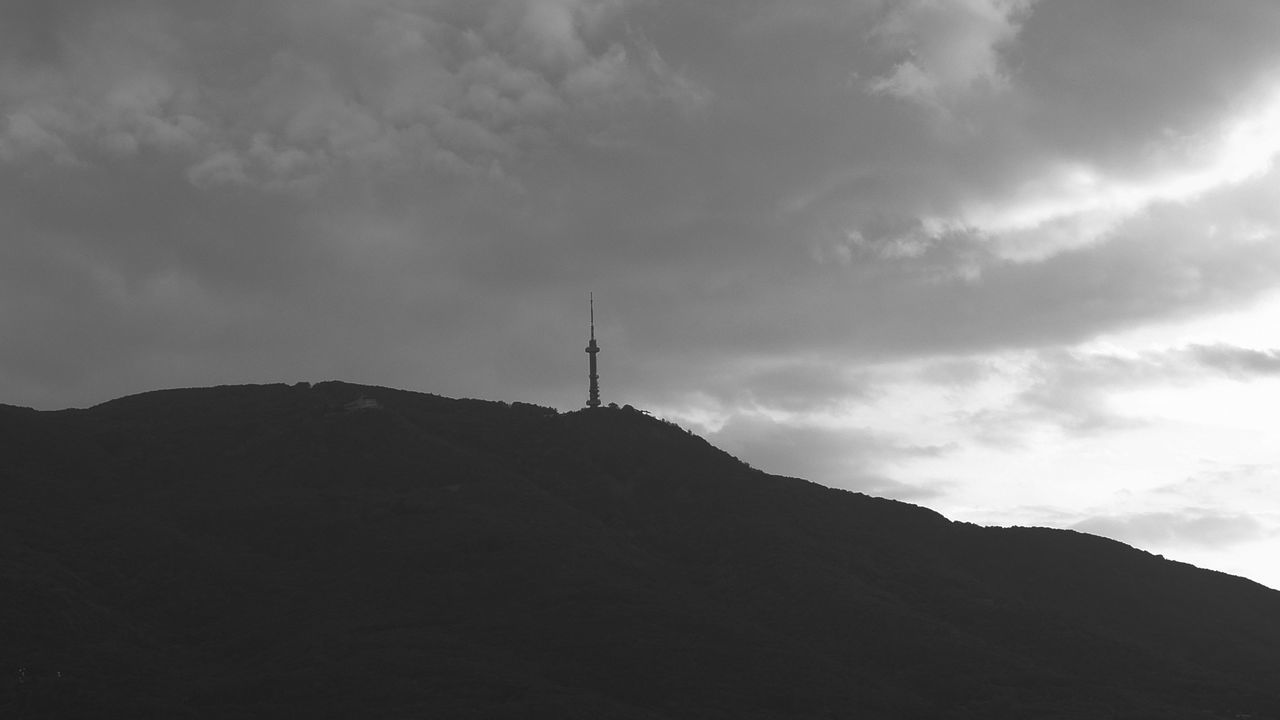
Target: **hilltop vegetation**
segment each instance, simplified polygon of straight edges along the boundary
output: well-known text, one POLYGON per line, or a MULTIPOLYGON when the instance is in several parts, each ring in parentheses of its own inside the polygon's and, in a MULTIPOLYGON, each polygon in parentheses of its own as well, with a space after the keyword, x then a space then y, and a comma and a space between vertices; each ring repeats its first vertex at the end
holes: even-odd
POLYGON ((680 428, 627 408, 561 413, 530 405, 464 400, 338 383, 161 390, 85 409, 44 413, 0 405, 0 672, 0 716, 65 718, 436 717, 517 718, 1187 718, 1280 717, 1280 594, 1242 579, 1165 560, 1112 541, 1064 530, 984 528, 950 521, 926 509, 755 471, 680 428))

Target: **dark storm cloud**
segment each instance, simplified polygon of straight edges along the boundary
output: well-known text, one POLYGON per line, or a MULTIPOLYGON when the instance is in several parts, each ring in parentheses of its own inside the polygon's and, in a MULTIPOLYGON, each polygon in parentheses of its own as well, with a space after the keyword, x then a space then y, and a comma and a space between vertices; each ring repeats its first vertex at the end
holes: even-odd
MULTIPOLYGON (((411 8, 391 3, 289 3, 225 5, 222 15, 157 3, 67 4, 36 14, 13 11, 13 19, 57 39, 51 51, 0 72, 5 124, 0 129, 1 179, 7 187, 5 268, 17 277, 6 286, 10 352, 5 375, 33 401, 56 403, 171 382, 261 378, 306 371, 376 377, 411 385, 421 382, 423 355, 434 360, 442 382, 469 362, 466 351, 439 352, 458 343, 460 329, 482 325, 508 342, 526 340, 515 330, 545 322, 512 311, 511 295, 552 280, 537 269, 551 265, 542 242, 560 230, 555 211, 537 217, 499 161, 523 162, 517 153, 608 127, 609 114, 643 116, 646 104, 697 104, 696 90, 666 68, 650 44, 610 38, 621 3, 558 2, 525 8, 523 3, 447 4, 411 8), (91 390, 93 376, 117 376, 120 388, 91 390), (214 39, 245 51, 232 57, 214 39)), ((477 395, 496 382, 491 368, 458 386, 477 395)), ((485 356, 508 357, 495 339, 485 356)))
POLYGON ((1178 117, 1175 132, 1211 134, 1277 59, 1267 6, 1244 2, 1206 14, 1185 3, 1147 6, 1142 27, 1111 20, 1111 5, 1089 5, 1099 18, 1055 4, 980 0, 957 2, 692 3, 566 0, 407 3, 384 0, 249 3, 53 2, 5 5, 5 33, 29 40, 0 66, 0 210, 3 328, 16 342, 0 359, 0 388, 11 402, 75 404, 157 385, 338 376, 438 391, 575 405, 581 393, 584 295, 597 290, 605 394, 625 402, 677 403, 700 393, 727 407, 765 406, 794 412, 865 397, 871 391, 855 366, 871 362, 1071 343, 1103 331, 1230 306, 1272 287, 1280 272, 1276 243, 1255 240, 1277 225, 1268 176, 1173 202, 1155 201, 1108 216, 1107 232, 1064 243, 1041 234, 1071 233, 1075 216, 1018 228, 1027 246, 1049 249, 1030 261, 1010 260, 999 236, 1023 207, 1077 198, 1054 174, 1064 161, 1089 164, 1103 186, 1191 162, 1174 148, 1136 170, 1124 160, 1129 147, 1164 148, 1166 127, 1121 123, 1134 115, 1178 117), (1135 54, 1134 38, 1175 61, 1179 79, 1146 62, 1132 79, 1103 71, 1135 54), (1209 44, 1181 44, 1177 59, 1167 38, 1193 25, 1209 44), (1227 213, 1255 218, 1247 227, 1222 222, 1227 213), (1166 92, 1175 81, 1213 94, 1166 92))
MULTIPOLYGON (((1280 278, 1280 248, 1274 242, 1220 237, 1211 244, 1205 242, 1211 220, 1200 215, 1204 207, 1181 207, 1157 210, 1123 228, 1125 232, 1109 242, 1071 250, 1035 264, 985 260, 975 278, 953 271, 971 256, 986 257, 977 240, 958 238, 915 259, 819 266, 775 264, 755 271, 754 275, 712 286, 710 276, 668 274, 666 283, 680 282, 677 290, 659 295, 627 297, 618 312, 629 329, 643 334, 652 350, 626 345, 618 362, 648 366, 667 383, 645 383, 652 393, 693 391, 681 378, 716 377, 717 372, 748 388, 747 378, 734 370, 743 356, 777 360, 801 348, 857 364, 920 356, 980 354, 1023 348, 1050 348, 1153 321, 1174 319, 1226 308, 1270 290, 1280 278)), ((1051 352, 1045 359, 1045 393, 1088 371, 1068 365, 1058 370, 1051 352)), ((1036 404, 1085 403, 1095 394, 1082 379, 1055 399, 1041 396, 1036 404)), ((827 382, 831 396, 842 395, 839 365, 815 365, 810 376, 818 386, 827 382)), ((1138 379, 1139 368, 1127 365, 1115 371, 1134 375, 1114 381, 1138 379)), ((1079 426, 1093 426, 1103 417, 1080 417, 1079 426)))
POLYGON ((1266 0, 1246 0, 1212 8, 1196 0, 1171 0, 1167 2, 1113 2, 1109 0, 1084 0, 1068 2, 1040 2, 1025 24, 1007 62, 1016 69, 1018 82, 1034 90, 1034 103, 1025 109, 1036 135, 1059 152, 1120 169, 1159 159, 1152 152, 1161 136, 1184 139, 1201 131, 1223 108, 1242 103, 1241 92, 1263 92, 1274 81, 1275 49, 1270 37, 1280 18, 1280 7, 1266 0))
POLYGON ((11 159, 67 156, 65 162, 88 161, 94 151, 130 156, 142 149, 164 149, 184 156, 187 178, 196 185, 245 184, 271 189, 307 191, 352 171, 399 174, 416 170, 494 180, 503 178, 502 162, 553 137, 568 138, 608 130, 611 112, 636 110, 648 102, 698 103, 697 90, 670 70, 652 45, 620 36, 618 14, 627 3, 583 0, 412 4, 372 1, 303 3, 281 0, 259 4, 232 3, 213 13, 193 5, 140 2, 65 7, 58 33, 60 52, 46 62, 12 67, 3 79, 10 120, 0 148, 11 159))

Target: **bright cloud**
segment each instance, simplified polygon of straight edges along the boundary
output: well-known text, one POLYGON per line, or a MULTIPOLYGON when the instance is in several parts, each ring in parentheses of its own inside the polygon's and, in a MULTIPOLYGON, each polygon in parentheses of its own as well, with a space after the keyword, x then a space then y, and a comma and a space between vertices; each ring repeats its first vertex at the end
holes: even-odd
POLYGON ((1117 539, 1136 545, 1166 547, 1190 544, 1198 546, 1218 547, 1229 546, 1258 539, 1266 534, 1262 524, 1250 515, 1221 515, 1190 508, 1185 514, 1171 513, 1144 513, 1127 516, 1108 516, 1089 518, 1074 524, 1074 529, 1117 539))
POLYGON ((1047 168, 1037 179, 1012 196, 968 207, 956 218, 932 218, 928 223, 939 228, 970 228, 995 240, 1004 256, 1020 260, 1037 260, 1071 247, 1096 242, 1128 220, 1158 204, 1188 203, 1215 191, 1267 175, 1280 154, 1280 91, 1228 117, 1218 126, 1189 139, 1170 138, 1154 168, 1137 177, 1126 177, 1073 161, 1047 168))

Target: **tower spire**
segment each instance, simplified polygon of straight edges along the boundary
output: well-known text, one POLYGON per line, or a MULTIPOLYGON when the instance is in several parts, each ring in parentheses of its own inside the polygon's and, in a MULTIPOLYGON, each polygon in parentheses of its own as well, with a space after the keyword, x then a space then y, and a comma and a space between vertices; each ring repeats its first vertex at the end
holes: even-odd
POLYGON ((586 405, 591 408, 595 408, 600 405, 598 376, 596 355, 600 350, 594 335, 594 300, 593 293, 589 293, 590 321, 590 340, 585 350, 589 357, 589 398, 586 405))

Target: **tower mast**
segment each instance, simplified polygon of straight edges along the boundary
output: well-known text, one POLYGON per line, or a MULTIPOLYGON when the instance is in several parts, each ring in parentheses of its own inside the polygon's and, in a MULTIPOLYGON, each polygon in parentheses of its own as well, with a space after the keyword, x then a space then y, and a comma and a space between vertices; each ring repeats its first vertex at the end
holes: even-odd
POLYGON ((590 317, 590 340, 585 350, 589 357, 589 398, 586 405, 591 408, 597 408, 600 404, 597 365, 597 354, 600 350, 594 335, 594 303, 593 292, 589 295, 590 317))

